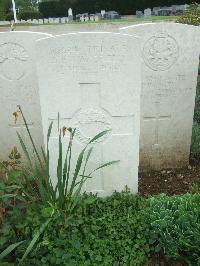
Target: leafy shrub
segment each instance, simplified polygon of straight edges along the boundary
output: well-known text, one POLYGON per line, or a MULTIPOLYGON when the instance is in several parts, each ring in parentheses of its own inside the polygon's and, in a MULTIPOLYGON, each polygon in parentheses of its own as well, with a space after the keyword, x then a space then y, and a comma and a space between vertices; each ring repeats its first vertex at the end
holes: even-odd
MULTIPOLYGON (((148 258, 149 249, 148 240, 146 236, 146 231, 148 227, 144 220, 145 215, 146 201, 138 196, 133 195, 128 192, 114 193, 112 196, 105 199, 98 198, 95 196, 83 196, 83 204, 80 204, 73 218, 68 223, 66 228, 63 215, 55 216, 48 226, 36 247, 29 255, 29 257, 24 261, 24 265, 32 265, 36 266, 43 265, 75 265, 86 265, 90 266, 101 265, 127 265, 142 266, 148 258), (86 205, 87 201, 91 202, 92 198, 93 204, 86 205)), ((42 217, 37 219, 31 212, 22 218, 17 218, 15 226, 17 234, 21 235, 18 241, 25 238, 21 236, 26 232, 28 238, 31 238, 31 231, 37 231, 36 229, 44 218, 40 215, 44 215, 42 210, 38 209, 38 214, 42 217)), ((14 231, 7 228, 3 230, 5 242, 11 242, 12 237, 16 237, 14 231), (7 229, 7 234, 4 233, 7 229)), ((18 247, 13 255, 19 257, 24 253, 25 244, 18 247)), ((11 220, 14 221, 14 216, 11 220)))
POLYGON ((177 21, 179 23, 188 24, 198 26, 200 25, 200 9, 198 5, 198 3, 194 3, 190 5, 189 8, 186 9, 177 21))
POLYGON ((36 10, 24 10, 20 11, 20 12, 18 16, 20 17, 18 18, 24 20, 33 19, 38 19, 42 17, 42 14, 36 10))
POLYGON ((154 246, 153 250, 156 252, 164 251, 164 253, 168 259, 174 259, 179 260, 184 262, 188 265, 200 265, 200 194, 184 194, 186 195, 169 197, 164 195, 161 195, 157 197, 152 197, 148 199, 150 207, 150 212, 147 216, 148 222, 150 221, 149 243, 154 246))

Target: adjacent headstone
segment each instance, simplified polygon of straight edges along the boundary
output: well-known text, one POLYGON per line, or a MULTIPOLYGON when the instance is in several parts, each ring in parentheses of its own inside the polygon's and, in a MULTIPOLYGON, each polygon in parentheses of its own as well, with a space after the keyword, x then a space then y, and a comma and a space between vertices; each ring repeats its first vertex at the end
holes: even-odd
POLYGON ((43 19, 39 19, 38 22, 39 20, 39 24, 44 24, 44 23, 43 19))
POLYGON ((73 13, 72 8, 69 8, 68 11, 68 17, 69 21, 73 21, 73 13))
POLYGON ((49 20, 45 18, 44 19, 44 24, 48 24, 49 22, 49 20))
POLYGON ((62 24, 65 24, 66 22, 66 17, 63 17, 60 19, 62 24))
POLYGON ((80 18, 81 23, 82 22, 84 22, 84 17, 82 15, 80 18))
POLYGON ((90 16, 90 21, 94 21, 94 16, 90 16))
POLYGON ((54 23, 54 19, 53 18, 49 18, 48 20, 50 24, 53 24, 54 23))
POLYGON ((89 17, 86 16, 85 18, 85 22, 88 22, 89 21, 89 17))
POLYGON ((101 15, 103 18, 106 12, 105 10, 101 10, 101 15))
POLYGON ((21 105, 32 133, 36 142, 40 145, 43 143, 41 118, 38 91, 38 85, 35 64, 35 40, 49 36, 49 34, 36 33, 30 32, 9 32, 7 33, 0 33, 0 91, 1 95, 0 100, 0 108, 1 112, 0 119, 0 140, 0 160, 4 160, 8 159, 8 154, 14 146, 20 146, 17 136, 16 130, 24 135, 25 131, 25 126, 20 115, 16 123, 13 114, 17 109, 17 105, 21 105))
POLYGON ((99 20, 99 16, 96 16, 95 14, 95 22, 98 22, 99 20))
POLYGON ((144 10, 144 16, 146 17, 150 17, 152 14, 152 10, 149 8, 148 8, 144 10))
POLYGON ((166 23, 151 23, 126 27, 121 29, 121 33, 127 33, 141 38, 142 42, 143 75, 141 103, 141 124, 140 153, 140 164, 142 169, 149 168, 156 169, 181 167, 187 165, 189 160, 190 149, 193 119, 197 79, 199 60, 199 41, 200 31, 198 27, 188 25, 164 22, 166 23))
MULTIPOLYGON (((46 39, 37 42, 37 65, 40 88, 40 95, 44 133, 46 135, 50 121, 54 121, 49 149, 50 151, 50 170, 52 178, 56 176, 57 152, 58 134, 57 115, 60 111, 60 129, 64 126, 69 127, 76 128, 76 132, 73 149, 74 161, 76 156, 89 140, 97 134, 105 130, 113 130, 96 142, 93 156, 91 158, 86 172, 88 173, 102 163, 112 160, 120 160, 119 164, 101 170, 94 175, 94 178, 88 181, 84 190, 97 193, 101 196, 110 195, 114 190, 121 191, 127 185, 132 191, 137 192, 138 182, 139 138, 140 123, 139 119, 141 78, 140 73, 140 52, 139 41, 136 37, 125 35, 110 33, 73 33, 46 39)), ((68 143, 69 137, 69 133, 62 140, 68 143)))
POLYGON ((60 19, 58 18, 54 18, 53 23, 58 24, 60 23, 60 19))
POLYGON ((36 19, 33 19, 32 22, 34 24, 38 24, 40 22, 36 19))
POLYGON ((139 18, 143 17, 143 12, 141 11, 136 11, 136 17, 139 18))

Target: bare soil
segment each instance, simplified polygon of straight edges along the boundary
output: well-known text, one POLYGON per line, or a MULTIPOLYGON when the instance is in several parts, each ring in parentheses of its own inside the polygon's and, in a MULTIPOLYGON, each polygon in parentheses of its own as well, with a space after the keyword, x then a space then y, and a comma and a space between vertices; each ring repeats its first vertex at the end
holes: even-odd
POLYGON ((167 195, 177 195, 186 193, 190 190, 191 186, 195 183, 200 183, 200 158, 192 158, 190 161, 190 165, 182 169, 171 169, 159 171, 143 172, 139 174, 139 193, 142 195, 156 195, 161 193, 165 193, 167 195))

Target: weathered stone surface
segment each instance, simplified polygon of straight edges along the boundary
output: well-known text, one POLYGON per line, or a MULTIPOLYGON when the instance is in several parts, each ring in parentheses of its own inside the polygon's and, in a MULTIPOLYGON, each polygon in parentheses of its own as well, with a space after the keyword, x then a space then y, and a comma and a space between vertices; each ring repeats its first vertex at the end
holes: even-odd
POLYGON ((181 24, 169 23, 151 23, 121 28, 121 32, 140 37, 142 42, 142 56, 143 60, 142 67, 142 86, 141 109, 141 128, 140 151, 140 164, 142 169, 146 168, 161 169, 161 168, 180 167, 187 165, 189 160, 190 149, 193 119, 196 89, 200 47, 199 42, 200 31, 198 27, 181 24))
POLYGON ((7 33, 0 33, 0 108, 1 112, 0 119, 0 160, 7 159, 10 151, 18 142, 16 130, 24 134, 24 125, 22 120, 20 117, 15 124, 13 113, 17 110, 17 105, 21 105, 26 116, 32 132, 37 141, 37 143, 41 145, 43 143, 41 118, 38 91, 38 85, 35 66, 35 40, 49 36, 49 34, 34 33, 28 32, 11 32, 7 33))
MULTIPOLYGON (((85 190, 97 193, 101 196, 105 196, 110 194, 115 190, 120 191, 124 189, 126 185, 133 191, 137 192, 138 182, 139 142, 140 90, 141 85, 140 66, 140 56, 138 39, 132 36, 110 33, 79 33, 75 34, 68 34, 45 39, 37 42, 37 65, 39 81, 39 88, 42 112, 42 116, 44 129, 44 135, 46 135, 50 121, 54 121, 53 131, 50 143, 51 172, 52 178, 55 183, 57 158, 57 113, 60 112, 60 129, 64 126, 77 128, 73 151, 74 157, 78 154, 88 141, 98 133, 104 130, 113 129, 110 133, 95 144, 95 150, 88 167, 88 173, 92 169, 96 168, 99 164, 112 160, 120 160, 120 163, 100 171, 94 175, 93 179, 87 182, 85 190)), ((67 143, 69 135, 66 135, 63 140, 67 143)), ((75 164, 75 157, 72 158, 75 164)))

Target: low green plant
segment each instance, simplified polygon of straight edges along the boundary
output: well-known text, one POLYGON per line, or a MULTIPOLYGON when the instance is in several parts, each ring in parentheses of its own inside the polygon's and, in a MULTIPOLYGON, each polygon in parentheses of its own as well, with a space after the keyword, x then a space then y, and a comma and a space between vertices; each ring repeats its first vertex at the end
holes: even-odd
POLYGON ((195 194, 200 194, 200 180, 199 182, 195 182, 191 185, 190 189, 190 193, 195 194))
MULTIPOLYGON (((148 228, 148 224, 145 221, 146 200, 138 196, 132 194, 128 191, 120 193, 115 193, 111 196, 104 199, 93 196, 83 195, 83 200, 76 212, 73 219, 68 222, 69 227, 65 228, 62 217, 55 216, 45 231, 42 238, 29 256, 25 259, 24 264, 37 266, 41 265, 45 266, 66 265, 80 265, 93 266, 100 265, 104 266, 113 265, 126 265, 143 266, 148 259, 149 250, 149 246, 146 232, 148 228), (92 197, 94 202, 88 206, 84 203, 92 197)), ((20 252, 19 248, 16 252, 20 252)))
MULTIPOLYGON (((90 173, 86 173, 88 163, 96 141, 108 133, 108 131, 101 132, 89 141, 80 153, 76 162, 75 169, 72 170, 72 147, 76 129, 68 128, 64 127, 60 130, 59 123, 59 115, 58 118, 58 155, 57 168, 56 185, 53 186, 51 179, 49 168, 50 155, 49 150, 49 144, 53 123, 50 124, 47 136, 47 145, 46 152, 42 147, 40 152, 34 141, 27 123, 26 119, 20 106, 18 106, 18 110, 13 113, 16 121, 19 115, 21 115, 25 125, 30 142, 32 146, 33 154, 30 151, 19 133, 17 132, 18 137, 26 159, 27 161, 28 167, 21 167, 20 176, 23 172, 23 182, 18 176, 13 176, 10 182, 11 171, 3 161, 1 165, 5 170, 8 177, 4 183, 2 199, 13 199, 24 203, 23 207, 26 211, 26 207, 31 202, 42 206, 42 211, 46 219, 39 229, 34 235, 32 240, 29 244, 27 249, 24 254, 21 261, 22 262, 32 250, 34 245, 54 217, 61 216, 64 222, 65 227, 67 228, 69 220, 72 218, 76 209, 82 200, 81 193, 84 184, 88 178, 92 178, 93 173, 103 168, 111 165, 120 161, 112 161, 104 164, 98 167, 90 173), (64 149, 62 139, 68 130, 69 135, 70 135, 66 154, 62 155, 64 149), (31 185, 27 186, 28 182, 31 185), (15 184, 13 188, 13 183, 15 184)), ((87 200, 87 205, 93 202, 87 200)), ((1 253, 0 256, 4 257, 1 253)))
POLYGON ((187 265, 200 265, 200 194, 188 194, 177 196, 169 197, 165 195, 160 195, 156 197, 151 197, 148 199, 150 210, 149 214, 147 214, 147 221, 150 225, 149 230, 149 242, 152 246, 152 252, 164 252, 165 256, 169 259, 179 260, 183 262, 187 265))

